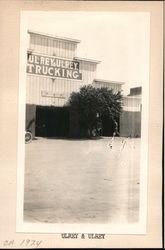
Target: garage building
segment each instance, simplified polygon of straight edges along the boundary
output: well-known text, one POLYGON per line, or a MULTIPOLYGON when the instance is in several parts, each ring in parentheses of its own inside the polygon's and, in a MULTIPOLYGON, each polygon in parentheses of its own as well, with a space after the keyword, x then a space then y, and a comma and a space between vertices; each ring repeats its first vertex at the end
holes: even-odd
MULTIPOLYGON (((64 137, 73 136, 77 136, 76 129, 76 125, 73 121, 72 116, 65 105, 67 102, 70 95, 73 91, 79 91, 80 87, 91 84, 95 87, 107 87, 113 89, 114 92, 122 90, 122 83, 102 80, 96 78, 97 65, 101 62, 100 61, 83 58, 79 58, 76 53, 77 47, 80 42, 79 40, 62 37, 59 37, 32 31, 28 31, 29 45, 27 53, 27 68, 26 91, 26 128, 32 131, 33 136, 54 137, 59 136, 64 137)), ((113 125, 105 124, 103 131, 103 135, 107 136, 111 136, 113 132, 113 125)), ((125 118, 127 115, 125 112, 119 122, 125 124, 125 118)), ((122 128, 126 125, 122 125, 121 133, 125 136, 127 136, 127 132, 122 128)))

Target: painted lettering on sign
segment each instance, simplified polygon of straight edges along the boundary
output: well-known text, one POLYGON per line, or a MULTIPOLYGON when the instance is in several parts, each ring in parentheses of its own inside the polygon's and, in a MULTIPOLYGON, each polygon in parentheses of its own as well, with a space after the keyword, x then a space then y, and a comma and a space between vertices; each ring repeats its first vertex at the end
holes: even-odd
POLYGON ((64 78, 78 80, 82 80, 82 75, 79 71, 79 62, 75 61, 62 59, 60 58, 43 56, 35 54, 28 54, 27 63, 27 73, 41 75, 50 77, 54 78, 58 77, 59 78, 64 78))
POLYGON ((64 93, 57 93, 49 91, 42 90, 41 92, 41 96, 44 97, 58 98, 65 99, 66 97, 64 93))

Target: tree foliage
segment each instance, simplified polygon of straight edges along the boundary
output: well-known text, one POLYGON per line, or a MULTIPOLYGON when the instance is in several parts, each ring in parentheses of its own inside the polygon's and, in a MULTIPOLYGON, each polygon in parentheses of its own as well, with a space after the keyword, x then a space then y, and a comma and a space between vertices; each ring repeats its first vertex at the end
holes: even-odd
POLYGON ((119 116, 121 111, 121 106, 122 96, 120 92, 116 93, 113 93, 113 90, 105 88, 106 87, 98 88, 94 88, 92 85, 82 86, 79 92, 72 92, 71 96, 70 96, 68 104, 69 104, 71 110, 78 115, 79 124, 80 128, 84 135, 88 133, 90 135, 92 134, 92 130, 98 128, 98 126, 101 126, 102 121, 103 117, 107 116, 108 117, 115 121, 119 116))

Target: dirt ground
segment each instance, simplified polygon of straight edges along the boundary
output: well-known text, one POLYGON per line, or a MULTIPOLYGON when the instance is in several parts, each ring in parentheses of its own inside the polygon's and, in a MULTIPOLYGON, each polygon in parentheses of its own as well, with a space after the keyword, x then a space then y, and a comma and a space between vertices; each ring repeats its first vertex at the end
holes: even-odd
POLYGON ((112 143, 112 149, 107 145, 111 142, 111 138, 104 138, 96 140, 77 140, 55 139, 38 138, 30 143, 25 145, 26 150, 25 169, 25 182, 24 205, 24 218, 26 222, 64 223, 132 223, 138 221, 139 207, 139 194, 140 182, 139 178, 140 158, 140 139, 120 138, 116 138, 112 143))

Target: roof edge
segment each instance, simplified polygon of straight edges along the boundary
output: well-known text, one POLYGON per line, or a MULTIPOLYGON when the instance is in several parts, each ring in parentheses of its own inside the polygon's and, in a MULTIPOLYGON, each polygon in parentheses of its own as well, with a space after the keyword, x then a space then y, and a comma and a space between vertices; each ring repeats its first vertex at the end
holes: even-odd
POLYGON ((30 34, 35 34, 36 35, 43 36, 51 38, 55 40, 62 40, 71 42, 76 43, 80 43, 81 41, 82 40, 75 39, 64 37, 63 37, 52 35, 46 33, 30 30, 26 31, 30 34))
POLYGON ((85 61, 97 64, 99 64, 101 61, 96 60, 92 59, 84 58, 78 57, 74 57, 75 60, 81 61, 85 61))
POLYGON ((123 96, 123 98, 128 99, 141 99, 143 97, 139 95, 140 96, 130 96, 126 95, 128 96, 123 96))
POLYGON ((125 82, 113 81, 101 79, 94 79, 93 82, 97 82, 110 83, 118 84, 122 85, 126 83, 125 82))

